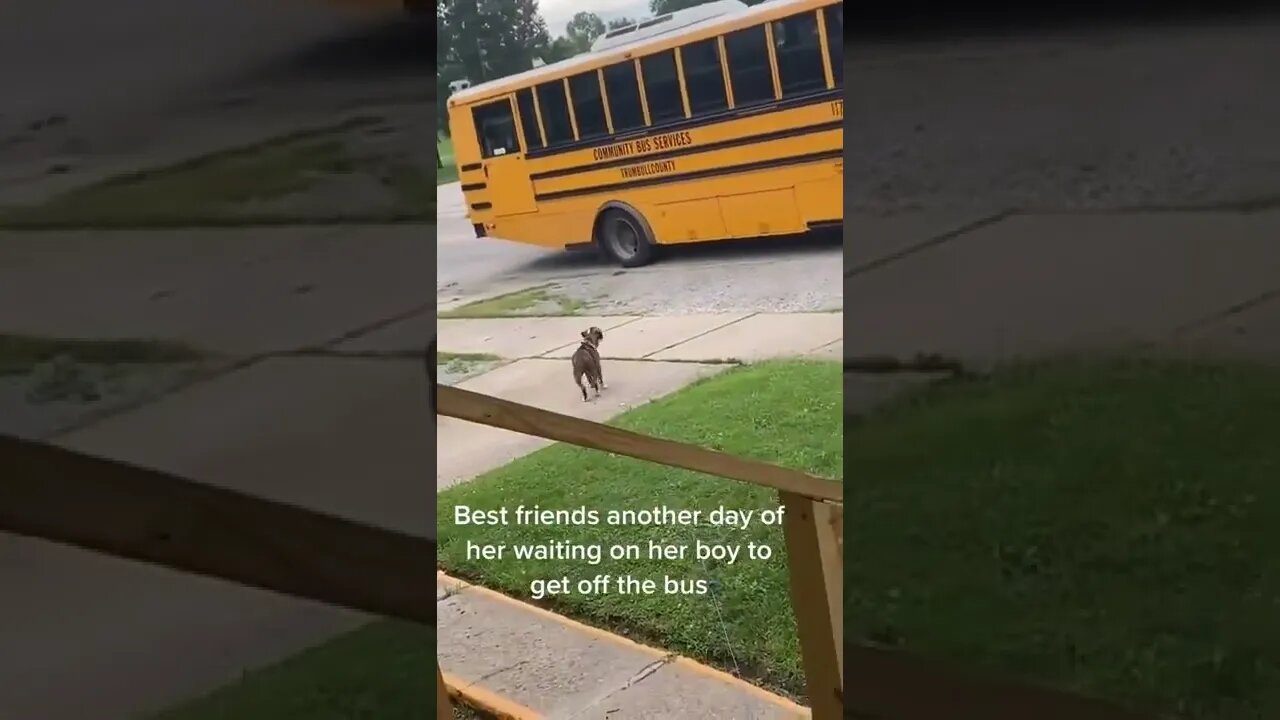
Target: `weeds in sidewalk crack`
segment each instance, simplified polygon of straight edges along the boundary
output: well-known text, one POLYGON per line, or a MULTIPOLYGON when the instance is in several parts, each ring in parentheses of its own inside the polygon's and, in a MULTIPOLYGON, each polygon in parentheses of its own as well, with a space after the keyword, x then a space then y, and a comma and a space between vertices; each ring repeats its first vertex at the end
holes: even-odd
POLYGON ((651 676, 666 665, 674 661, 678 656, 674 653, 668 653, 643 667, 625 683, 621 689, 625 690, 638 684, 651 676))

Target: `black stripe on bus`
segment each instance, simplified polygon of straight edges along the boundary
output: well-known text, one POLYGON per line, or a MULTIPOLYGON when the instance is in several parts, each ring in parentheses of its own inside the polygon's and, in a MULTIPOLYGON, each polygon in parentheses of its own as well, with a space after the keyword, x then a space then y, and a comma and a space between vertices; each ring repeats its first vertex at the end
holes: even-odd
POLYGON ((814 162, 823 160, 843 158, 843 149, 839 149, 762 161, 741 164, 679 174, 660 176, 630 181, 592 186, 578 189, 538 194, 534 196, 536 201, 546 201, 578 196, 597 194, 620 189, 632 189, 660 184, 687 181, 814 162))
POLYGON ((492 203, 488 202, 480 202, 478 203, 473 203, 470 205, 471 209, 476 210, 487 210, 492 208, 492 203))
POLYGON ((605 162, 591 163, 530 174, 530 180, 538 180, 559 177, 590 171, 607 169, 651 161, 671 158, 794 137, 843 128, 843 121, 829 122, 770 132, 650 154, 641 154, 605 162))
POLYGON ((459 170, 462 172, 466 172, 479 170, 483 167, 482 163, 471 163, 460 166, 459 170))
POLYGON ((477 190, 481 190, 486 188, 486 183, 482 182, 480 183, 463 184, 461 187, 462 191, 467 192, 477 190))
POLYGON ((552 147, 529 150, 525 155, 530 160, 569 152, 605 146, 656 135, 661 135, 725 122, 740 118, 761 115, 813 105, 818 105, 844 98, 843 87, 781 101, 768 105, 732 109, 705 116, 685 119, 653 126, 629 133, 580 140, 552 147))

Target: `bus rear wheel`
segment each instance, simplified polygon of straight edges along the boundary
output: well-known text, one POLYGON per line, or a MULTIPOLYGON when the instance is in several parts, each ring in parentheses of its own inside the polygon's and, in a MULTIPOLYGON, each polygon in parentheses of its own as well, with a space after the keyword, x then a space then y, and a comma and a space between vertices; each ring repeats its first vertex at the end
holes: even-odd
POLYGON ((597 243, 605 254, 623 267, 630 268, 643 266, 653 261, 655 252, 655 242, 648 225, 638 216, 620 209, 610 209, 602 215, 597 226, 597 243))

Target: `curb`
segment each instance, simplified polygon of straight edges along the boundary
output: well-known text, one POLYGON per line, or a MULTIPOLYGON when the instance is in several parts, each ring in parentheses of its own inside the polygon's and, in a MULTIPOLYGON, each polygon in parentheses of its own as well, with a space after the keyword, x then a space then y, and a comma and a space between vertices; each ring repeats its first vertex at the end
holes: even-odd
MULTIPOLYGON (((690 658, 661 650, 557 614, 531 604, 451 576, 441 571, 437 571, 437 581, 446 586, 450 595, 464 592, 473 592, 531 613, 561 626, 650 655, 656 660, 671 664, 738 689, 776 706, 798 718, 811 718, 810 709, 784 697, 777 695, 721 670, 703 664, 690 658)), ((480 704, 485 698, 473 703, 505 720, 540 720, 542 716, 511 701, 501 698, 486 690, 480 689, 480 693, 528 713, 507 715, 487 708, 480 704)), ((442 673, 452 693, 459 680, 448 673, 442 673)), ((462 696, 463 692, 460 688, 456 691, 462 696)))
POLYGON ((458 699, 462 703, 491 715, 498 720, 544 720, 542 715, 517 703, 481 687, 466 682, 454 675, 442 670, 441 674, 450 696, 458 699))

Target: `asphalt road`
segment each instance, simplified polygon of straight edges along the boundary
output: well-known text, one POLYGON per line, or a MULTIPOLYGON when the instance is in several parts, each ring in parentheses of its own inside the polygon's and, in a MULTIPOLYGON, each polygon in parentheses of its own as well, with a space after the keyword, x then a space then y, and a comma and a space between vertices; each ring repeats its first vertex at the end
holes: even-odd
POLYGON ((837 238, 766 240, 670 248, 649 266, 624 270, 589 251, 551 251, 491 238, 476 239, 465 216, 459 184, 455 183, 437 188, 437 302, 441 305, 553 283, 557 294, 588 303, 588 311, 615 314, 669 315, 728 312, 793 312, 833 310, 841 306, 841 249, 837 238))
POLYGON ((124 0, 105 4, 88 0, 23 0, 0 5, 0 170, 0 200, 22 200, 126 169, 149 167, 225 146, 255 141, 293 125, 320 124, 369 104, 430 100, 434 86, 426 81, 432 73, 425 23, 408 19, 395 12, 356 14, 321 0, 254 2, 250 0, 124 0))

